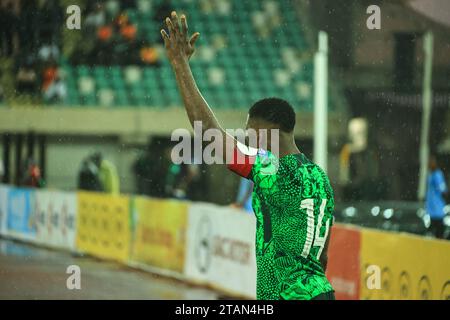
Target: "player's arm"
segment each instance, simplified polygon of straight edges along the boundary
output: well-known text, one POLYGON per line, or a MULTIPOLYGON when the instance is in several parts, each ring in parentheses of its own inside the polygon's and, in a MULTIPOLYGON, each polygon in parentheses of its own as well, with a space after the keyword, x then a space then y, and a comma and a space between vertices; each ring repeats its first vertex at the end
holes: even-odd
POLYGON ((161 33, 164 40, 167 55, 173 68, 180 93, 189 119, 193 127, 195 121, 201 121, 203 130, 213 129, 220 130, 222 134, 223 147, 219 155, 225 160, 227 152, 232 152, 236 144, 236 140, 222 129, 217 120, 214 114, 201 94, 197 86, 189 65, 189 59, 194 51, 194 45, 199 36, 198 32, 194 33, 189 39, 188 34, 188 28, 186 18, 183 14, 180 19, 174 10, 169 17, 165 21, 169 34, 163 29, 161 33))

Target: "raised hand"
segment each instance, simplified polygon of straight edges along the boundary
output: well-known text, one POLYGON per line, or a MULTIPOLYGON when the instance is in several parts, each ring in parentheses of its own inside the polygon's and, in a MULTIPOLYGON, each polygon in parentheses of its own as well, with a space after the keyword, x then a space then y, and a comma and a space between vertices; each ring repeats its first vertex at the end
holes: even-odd
POLYGON ((183 14, 179 20, 175 11, 173 11, 170 18, 165 19, 168 31, 162 29, 161 34, 163 38, 170 63, 171 62, 177 83, 187 114, 192 126, 193 126, 195 121, 201 121, 203 126, 204 130, 213 129, 220 130, 226 138, 223 142, 223 146, 215 154, 226 160, 226 146, 231 146, 233 149, 235 144, 234 138, 223 130, 219 124, 214 114, 201 94, 197 86, 188 61, 194 52, 194 45, 200 34, 197 32, 190 37, 188 35, 188 30, 186 18, 183 14))
POLYGON ((165 45, 168 58, 171 63, 175 64, 179 62, 186 61, 191 57, 194 52, 194 45, 200 34, 196 31, 189 39, 188 34, 188 29, 186 17, 184 14, 179 19, 176 12, 172 11, 170 19, 168 16, 165 20, 168 30, 169 34, 163 29, 161 30, 161 34, 164 40, 165 45))

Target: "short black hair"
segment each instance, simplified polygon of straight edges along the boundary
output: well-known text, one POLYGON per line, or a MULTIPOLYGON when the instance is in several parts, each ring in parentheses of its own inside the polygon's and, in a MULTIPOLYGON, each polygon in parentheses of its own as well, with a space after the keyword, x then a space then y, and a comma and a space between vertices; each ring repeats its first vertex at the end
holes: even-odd
POLYGON ((274 124, 278 125, 280 130, 290 133, 294 130, 296 119, 294 108, 285 100, 279 98, 271 97, 262 99, 254 103, 251 107, 249 111, 249 118, 256 118, 261 119, 274 124))

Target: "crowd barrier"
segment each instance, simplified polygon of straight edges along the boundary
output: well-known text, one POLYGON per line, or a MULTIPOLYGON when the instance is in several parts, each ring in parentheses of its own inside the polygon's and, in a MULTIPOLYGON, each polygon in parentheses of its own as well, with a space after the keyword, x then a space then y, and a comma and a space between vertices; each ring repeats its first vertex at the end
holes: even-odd
MULTIPOLYGON (((117 261, 128 265, 179 278, 191 283, 204 285, 235 297, 255 298, 256 270, 254 246, 255 232, 255 216, 235 208, 203 203, 154 199, 139 196, 111 195, 88 192, 63 192, 56 190, 36 190, 0 185, 0 236, 30 242, 38 245, 92 255, 99 258, 117 261)), ((335 289, 337 299, 450 299, 450 242, 425 238, 403 233, 392 233, 337 224, 332 228, 327 276, 335 289)))

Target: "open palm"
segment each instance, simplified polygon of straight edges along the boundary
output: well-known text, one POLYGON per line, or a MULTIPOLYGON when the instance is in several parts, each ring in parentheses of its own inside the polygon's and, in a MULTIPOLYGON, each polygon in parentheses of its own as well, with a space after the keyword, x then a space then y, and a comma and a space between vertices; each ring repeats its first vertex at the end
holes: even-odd
POLYGON ((169 59, 171 63, 175 63, 180 60, 186 59, 187 60, 191 57, 194 52, 194 45, 200 34, 196 31, 189 39, 188 34, 188 29, 186 17, 184 14, 179 19, 176 12, 172 11, 170 19, 168 16, 165 20, 168 30, 168 34, 163 28, 161 31, 162 36, 164 40, 166 51, 169 59))

